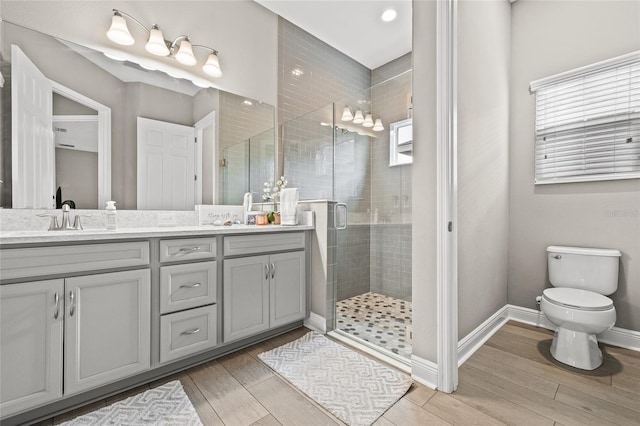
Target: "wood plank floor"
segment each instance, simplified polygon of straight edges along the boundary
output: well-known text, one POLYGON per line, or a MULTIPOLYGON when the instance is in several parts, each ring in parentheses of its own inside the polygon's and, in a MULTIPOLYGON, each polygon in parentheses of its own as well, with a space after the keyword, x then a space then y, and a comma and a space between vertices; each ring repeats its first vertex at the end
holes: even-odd
MULTIPOLYGON (((437 392, 415 383, 408 393, 384 414, 374 425, 381 426, 447 425, 640 425, 640 353, 619 348, 603 345, 604 362, 602 367, 592 372, 581 371, 556 362, 549 353, 552 336, 550 331, 513 322, 509 322, 464 364, 459 371, 459 388, 452 394, 437 392)), ((49 420, 41 424, 56 424, 149 388, 177 379, 181 381, 185 390, 205 425, 245 426, 252 425, 342 425, 341 421, 276 375, 257 359, 257 354, 296 339, 309 331, 304 327, 184 372, 49 420)))

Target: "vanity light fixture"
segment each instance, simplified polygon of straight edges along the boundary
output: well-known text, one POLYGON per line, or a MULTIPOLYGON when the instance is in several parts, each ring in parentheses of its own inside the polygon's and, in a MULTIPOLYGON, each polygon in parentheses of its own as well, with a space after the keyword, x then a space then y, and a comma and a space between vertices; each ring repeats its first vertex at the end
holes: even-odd
POLYGON ((377 132, 385 130, 384 129, 384 127, 380 118, 378 118, 375 120, 375 124, 373 126, 372 130, 377 132))
POLYGON ((155 24, 149 29, 139 21, 130 15, 118 9, 113 9, 112 23, 106 34, 109 39, 114 42, 121 45, 129 46, 134 44, 135 40, 129 31, 125 17, 139 25, 147 32, 148 38, 145 48, 149 53, 159 56, 169 57, 173 55, 173 58, 180 63, 187 66, 196 66, 197 60, 193 52, 194 47, 202 48, 210 51, 206 61, 202 67, 203 71, 208 75, 214 77, 220 77, 222 74, 219 62, 218 51, 207 46, 191 44, 188 36, 184 35, 179 36, 172 42, 165 39, 159 27, 155 24))
POLYGON ((355 113, 353 120, 353 123, 356 124, 360 124, 364 122, 364 118, 363 113, 361 110, 357 110, 355 113))
POLYGON ((354 117, 353 112, 350 106, 345 106, 341 117, 341 121, 353 121, 354 117))
POLYGON ((361 125, 364 127, 369 128, 374 126, 374 121, 373 123, 372 115, 369 113, 367 113, 365 118, 361 125))

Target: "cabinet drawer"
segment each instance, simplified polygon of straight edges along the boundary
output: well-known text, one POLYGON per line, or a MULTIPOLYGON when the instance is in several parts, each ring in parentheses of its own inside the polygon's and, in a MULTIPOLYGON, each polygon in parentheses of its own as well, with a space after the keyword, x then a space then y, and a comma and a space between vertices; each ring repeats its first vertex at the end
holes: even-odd
POLYGON ((127 267, 144 266, 149 264, 149 244, 146 240, 141 242, 114 243, 77 245, 15 249, 4 249, 0 254, 0 273, 3 280, 16 278, 45 276, 59 274, 127 267))
POLYGON ((216 302, 217 281, 216 276, 217 267, 215 261, 165 266, 160 267, 160 310, 162 314, 168 313, 201 306, 211 304, 216 302))
POLYGON ((181 312, 164 315, 161 318, 160 355, 160 362, 163 363, 214 347, 217 342, 217 304, 203 307, 181 312))
POLYGON ((236 236, 228 237, 224 237, 224 256, 263 253, 286 250, 304 249, 305 245, 305 232, 285 232, 285 233, 262 235, 236 236))
POLYGON ((216 238, 192 238, 188 239, 160 240, 160 262, 171 262, 189 260, 213 258, 216 256, 216 238))

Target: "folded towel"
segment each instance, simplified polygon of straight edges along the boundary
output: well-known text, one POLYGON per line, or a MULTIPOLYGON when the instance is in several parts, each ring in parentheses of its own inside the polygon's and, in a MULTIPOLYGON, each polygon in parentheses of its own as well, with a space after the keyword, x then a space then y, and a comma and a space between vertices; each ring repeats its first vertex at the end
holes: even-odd
POLYGON ((297 225, 297 207, 299 196, 299 192, 298 188, 286 188, 281 191, 280 196, 280 202, 281 224, 284 225, 297 225))

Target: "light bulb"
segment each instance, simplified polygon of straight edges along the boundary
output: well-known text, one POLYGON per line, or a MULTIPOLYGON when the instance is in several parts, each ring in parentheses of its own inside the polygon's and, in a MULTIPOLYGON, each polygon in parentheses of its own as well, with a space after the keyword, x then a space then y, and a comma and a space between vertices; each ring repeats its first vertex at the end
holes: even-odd
POLYGON ((183 65, 192 66, 198 64, 193 52, 191 44, 187 38, 181 41, 179 50, 175 55, 175 59, 183 65))
POLYGON ((160 30, 157 25, 153 25, 150 31, 148 42, 146 43, 145 48, 148 52, 158 56, 167 56, 171 53, 165 42, 164 36, 160 30))
POLYGON ((345 106, 341 117, 341 121, 352 121, 354 118, 353 112, 349 106, 345 106))
POLYGON ((202 68, 205 73, 213 77, 221 77, 222 73, 220 68, 219 59, 216 52, 212 52, 208 57, 207 61, 205 63, 202 68))
POLYGON ((364 118, 363 114, 361 110, 357 110, 353 119, 353 123, 356 124, 358 124, 363 123, 364 119, 364 118))
POLYGON ((380 118, 377 118, 373 127, 372 130, 378 132, 384 130, 384 127, 380 118))
POLYGON ((363 127, 367 127, 367 128, 375 126, 371 114, 366 114, 366 118, 364 120, 362 124, 363 127))
POLYGON ((128 29, 125 19, 121 15, 116 12, 113 16, 111 25, 109 29, 106 34, 109 39, 114 42, 121 45, 133 45, 135 41, 128 29))

